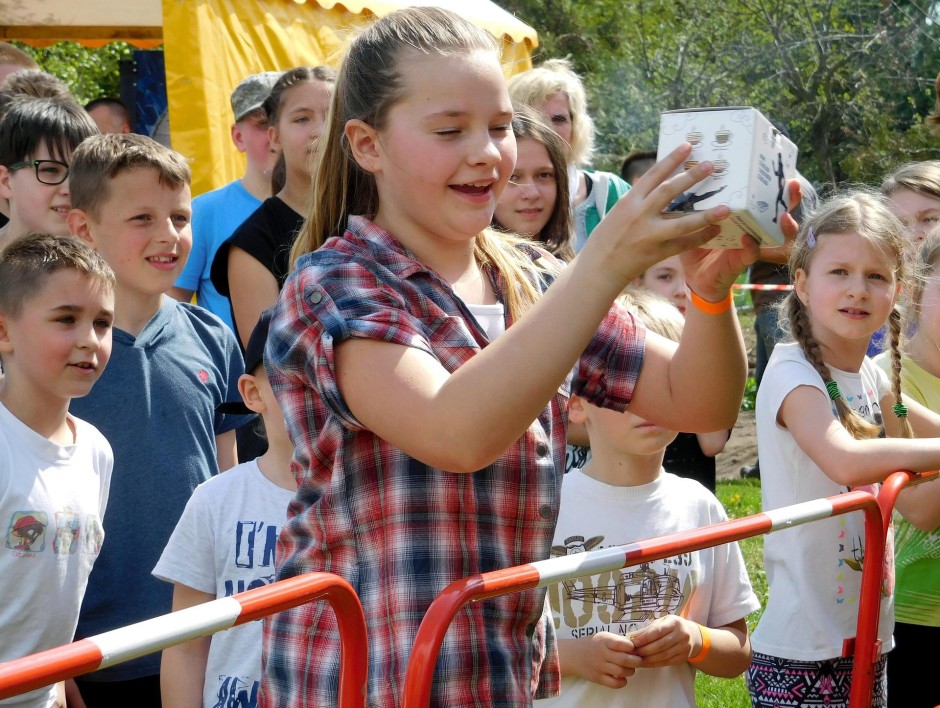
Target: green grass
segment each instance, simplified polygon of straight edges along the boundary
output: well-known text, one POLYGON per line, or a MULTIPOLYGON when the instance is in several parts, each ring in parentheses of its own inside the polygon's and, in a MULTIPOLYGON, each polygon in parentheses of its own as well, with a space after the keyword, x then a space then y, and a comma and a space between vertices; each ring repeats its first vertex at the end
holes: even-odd
MULTIPOLYGON (((743 677, 732 679, 717 678, 698 672, 696 680, 695 691, 698 708, 747 708, 750 704, 743 677)), ((730 518, 740 518, 761 512, 761 496, 760 481, 755 479, 717 481, 717 496, 724 506, 730 518)), ((763 566, 763 535, 739 541, 753 588, 763 608, 767 599, 767 581, 763 566)), ((762 609, 747 617, 748 630, 754 631, 762 609)))

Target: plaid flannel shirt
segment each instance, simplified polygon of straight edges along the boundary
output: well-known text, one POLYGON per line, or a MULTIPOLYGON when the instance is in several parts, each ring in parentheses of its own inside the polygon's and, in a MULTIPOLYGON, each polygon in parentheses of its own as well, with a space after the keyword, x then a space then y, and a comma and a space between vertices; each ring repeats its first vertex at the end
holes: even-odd
MULTIPOLYGON (((377 437, 352 416, 336 384, 335 346, 351 337, 371 338, 417 348, 436 358, 446 370, 454 372, 486 345, 486 335, 450 286, 402 247, 393 237, 363 217, 351 217, 345 234, 302 258, 283 288, 271 325, 266 354, 269 374, 296 449, 293 468, 300 485, 278 543, 278 580, 315 570, 336 573, 350 582, 363 602, 369 634, 368 705, 386 707, 400 705, 406 669, 417 629, 430 603, 449 583, 468 576, 549 558, 565 460, 566 407, 572 377, 558 390, 523 436, 492 465, 473 474, 457 474, 429 467, 377 437)), ((558 668, 553 625, 543 617, 545 590, 530 590, 471 604, 455 617, 438 658, 431 701, 438 706, 520 706, 558 691, 558 668)), ((333 613, 326 603, 317 601, 265 619, 265 667, 260 706, 336 706, 340 643, 333 613)), ((579 361, 579 389, 592 403, 622 410, 627 406, 642 363, 645 332, 627 311, 615 306, 579 361)), ((499 297, 506 287, 498 273, 487 271, 499 297)), ((541 249, 524 246, 533 260, 545 255, 541 249)), ((555 335, 546 332, 546 347, 555 335)))

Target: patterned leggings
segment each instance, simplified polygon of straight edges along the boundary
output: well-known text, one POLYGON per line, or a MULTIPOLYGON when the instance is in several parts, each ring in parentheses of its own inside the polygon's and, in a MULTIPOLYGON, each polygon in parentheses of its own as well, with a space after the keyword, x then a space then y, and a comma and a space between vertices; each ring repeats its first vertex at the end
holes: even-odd
MULTIPOLYGON (((755 652, 745 677, 753 708, 790 708, 803 707, 848 708, 853 660, 849 658, 837 658, 818 661, 802 661, 779 658, 755 652)), ((886 677, 887 655, 882 655, 874 667, 875 671, 871 704, 872 708, 885 708, 887 699, 887 684, 886 677)))

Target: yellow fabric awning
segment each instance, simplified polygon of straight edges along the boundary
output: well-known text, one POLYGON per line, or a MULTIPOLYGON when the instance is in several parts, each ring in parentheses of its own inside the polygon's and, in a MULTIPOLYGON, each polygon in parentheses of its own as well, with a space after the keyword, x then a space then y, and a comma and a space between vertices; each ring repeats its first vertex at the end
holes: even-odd
POLYGON ((538 44, 535 31, 487 0, 420 0, 416 2, 396 2, 389 0, 346 0, 342 3, 320 0, 308 2, 292 0, 191 0, 187 2, 164 0, 164 45, 172 147, 192 160, 194 195, 218 187, 240 176, 244 170, 244 159, 233 147, 228 133, 232 118, 229 102, 230 91, 243 77, 260 71, 285 69, 301 65, 338 64, 345 37, 375 16, 380 16, 406 5, 431 4, 455 10, 502 40, 507 76, 531 68, 530 52, 538 44))
POLYGON ((92 47, 121 39, 142 48, 164 45, 171 144, 192 162, 194 195, 216 188, 242 175, 245 162, 229 138, 232 118, 229 97, 232 89, 243 77, 260 71, 285 69, 300 65, 337 64, 346 36, 373 18, 404 6, 431 5, 453 10, 497 37, 503 45, 503 62, 507 77, 532 67, 530 55, 539 42, 535 30, 488 0, 244 0, 0 0, 0 39, 16 39, 38 46, 69 39, 92 47))

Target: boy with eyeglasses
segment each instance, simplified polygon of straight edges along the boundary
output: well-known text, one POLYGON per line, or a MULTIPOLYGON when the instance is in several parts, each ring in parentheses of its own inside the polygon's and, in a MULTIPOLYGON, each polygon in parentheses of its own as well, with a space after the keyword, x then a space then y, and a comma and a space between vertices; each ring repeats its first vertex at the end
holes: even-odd
POLYGON ((30 232, 41 232, 61 236, 69 236, 67 217, 71 207, 68 179, 72 151, 87 137, 98 133, 97 127, 81 106, 72 101, 60 99, 19 99, 11 105, 0 122, 0 196, 9 202, 9 222, 0 231, 0 250, 15 239, 30 232))

